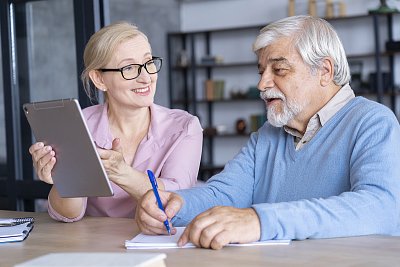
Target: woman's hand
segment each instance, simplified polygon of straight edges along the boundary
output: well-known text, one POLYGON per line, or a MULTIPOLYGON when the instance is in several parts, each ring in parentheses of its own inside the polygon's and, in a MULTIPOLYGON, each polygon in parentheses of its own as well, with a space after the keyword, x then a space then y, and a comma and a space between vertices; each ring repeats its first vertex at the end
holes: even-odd
MULTIPOLYGON (((120 187, 136 200, 142 197, 151 187, 147 174, 142 172, 138 171, 132 167, 125 161, 120 142, 120 138, 115 138, 112 143, 112 147, 110 150, 104 149, 98 147, 97 150, 99 154, 108 177, 111 181, 120 187)), ((164 189, 164 185, 162 181, 158 179, 157 181, 160 189, 164 189)))
POLYGON ((29 153, 32 155, 33 165, 40 180, 49 184, 53 184, 53 180, 51 174, 52 169, 53 169, 56 162, 55 152, 51 146, 45 146, 43 142, 38 142, 34 144, 29 148, 29 153))
POLYGON ((112 147, 110 150, 101 148, 96 148, 102 161, 103 165, 110 180, 117 184, 123 184, 123 179, 129 179, 129 177, 133 177, 133 172, 134 172, 133 168, 126 163, 124 157, 120 143, 120 138, 115 138, 112 143, 112 147))

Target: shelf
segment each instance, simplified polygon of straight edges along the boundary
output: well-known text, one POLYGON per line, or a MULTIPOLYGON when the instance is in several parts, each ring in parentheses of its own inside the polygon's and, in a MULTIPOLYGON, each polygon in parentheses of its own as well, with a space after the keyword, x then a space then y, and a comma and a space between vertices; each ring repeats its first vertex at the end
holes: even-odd
MULTIPOLYGON (((196 69, 217 68, 224 68, 245 67, 252 67, 256 68, 258 63, 256 61, 252 61, 250 62, 231 62, 203 64, 197 64, 194 66, 196 69)), ((369 52, 371 53, 352 54, 348 54, 347 57, 349 60, 356 59, 371 58, 375 57, 375 53, 373 52, 369 52)), ((381 57, 385 57, 394 56, 392 55, 400 54, 400 51, 385 51, 387 52, 382 52, 378 55, 381 57)), ((172 66, 171 68, 174 70, 186 70, 191 68, 191 66, 172 66)))
MULTIPOLYGON (((257 64, 259 64, 255 61, 248 61, 246 62, 228 62, 218 63, 198 64, 194 65, 194 68, 198 69, 213 68, 225 68, 246 67, 252 67, 257 68, 257 64)), ((375 57, 375 53, 373 52, 369 52, 371 53, 353 54, 348 54, 347 57, 349 60, 353 59, 370 58, 375 57)), ((385 51, 387 52, 382 52, 378 55, 381 57, 387 57, 395 55, 399 53, 398 51, 385 51)), ((171 68, 174 70, 187 70, 191 68, 190 64, 187 66, 172 66, 171 68)))
MULTIPOLYGON (((200 104, 211 103, 226 103, 245 102, 256 102, 264 103, 262 99, 261 101, 261 98, 244 98, 242 99, 227 99, 213 100, 211 101, 203 99, 199 100, 195 100, 195 102, 200 104)), ((173 101, 173 104, 183 104, 186 102, 183 100, 177 100, 173 101)), ((194 101, 192 100, 188 100, 189 103, 191 103, 194 101)))
MULTIPOLYGON (((203 64, 201 63, 194 66, 196 69, 209 68, 222 68, 241 67, 247 67, 245 66, 253 67, 257 68, 257 63, 256 61, 252 61, 250 62, 231 62, 217 63, 213 63, 203 64)), ((177 70, 181 70, 188 69, 192 66, 172 66, 172 69, 177 70)))
POLYGON ((201 100, 197 100, 197 103, 226 103, 243 102, 253 102, 258 101, 256 102, 264 103, 264 101, 260 98, 245 98, 241 99, 229 99, 211 100, 213 101, 203 99, 201 100))
MULTIPOLYGON (((263 104, 265 103, 260 99, 262 98, 256 98, 252 99, 248 98, 243 98, 245 99, 225 99, 209 101, 203 99, 194 101, 198 104, 205 104, 210 103, 208 104, 217 103, 228 103, 249 102, 259 102, 263 104)), ((366 90, 356 90, 355 93, 357 95, 376 95, 377 93, 376 91, 366 90)), ((390 92, 384 92, 383 94, 386 96, 391 96, 395 95, 396 96, 400 95, 400 91, 398 91, 394 93, 390 92)), ((186 102, 183 100, 177 100, 172 102, 175 105, 182 105, 186 102)), ((189 103, 192 103, 192 100, 188 100, 189 103)))
POLYGON ((221 170, 225 167, 221 165, 211 165, 207 164, 205 165, 201 165, 200 167, 200 171, 207 172, 216 172, 223 171, 221 170))
POLYGON ((247 137, 247 138, 249 137, 251 133, 238 134, 236 133, 225 133, 223 134, 204 134, 204 137, 211 138, 231 138, 242 137, 240 138, 247 137))
POLYGON ((229 62, 219 63, 199 64, 194 67, 199 68, 209 68, 211 67, 216 68, 239 67, 243 67, 247 66, 254 67, 256 68, 258 63, 256 61, 253 61, 249 62, 229 62))
POLYGON ((207 164, 201 164, 200 167, 198 177, 199 180, 206 181, 214 175, 217 174, 223 170, 224 166, 220 165, 222 166, 207 164))
MULTIPOLYGON (((375 53, 373 52, 369 53, 357 54, 351 54, 347 55, 348 60, 356 59, 371 58, 375 57, 375 53)), ((389 52, 381 52, 379 55, 379 57, 387 57, 392 56, 398 54, 400 54, 400 51, 391 51, 389 52)))
MULTIPOLYGON (((239 31, 244 30, 242 31, 253 30, 259 30, 268 24, 267 22, 267 24, 257 25, 253 25, 237 27, 227 28, 219 28, 204 30, 193 31, 187 32, 172 32, 168 34, 172 36, 178 37, 185 34, 203 34, 213 32, 211 33, 235 31, 239 31)), ((373 17, 373 15, 368 14, 364 13, 366 14, 361 14, 348 16, 340 17, 326 18, 322 18, 330 22, 346 20, 362 19, 364 18, 373 17)), ((384 15, 386 14, 381 14, 384 15)))
MULTIPOLYGON (((377 94, 378 93, 373 91, 367 90, 362 91, 358 90, 359 91, 354 91, 355 95, 358 96, 366 96, 371 95, 376 96, 377 94)), ((400 91, 396 91, 394 92, 383 92, 383 96, 389 97, 392 96, 400 96, 400 91)))

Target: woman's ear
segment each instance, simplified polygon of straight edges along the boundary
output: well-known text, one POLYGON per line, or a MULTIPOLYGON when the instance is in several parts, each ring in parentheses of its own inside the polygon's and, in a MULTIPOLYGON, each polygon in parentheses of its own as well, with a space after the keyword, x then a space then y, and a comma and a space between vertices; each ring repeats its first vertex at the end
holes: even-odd
POLYGON ((107 88, 103 81, 103 78, 101 74, 98 70, 92 70, 89 72, 89 76, 91 80, 95 86, 97 88, 102 91, 107 91, 107 88))
POLYGON ((320 82, 321 86, 326 86, 330 84, 332 82, 334 74, 334 64, 333 60, 329 57, 323 59, 321 67, 321 73, 320 82))

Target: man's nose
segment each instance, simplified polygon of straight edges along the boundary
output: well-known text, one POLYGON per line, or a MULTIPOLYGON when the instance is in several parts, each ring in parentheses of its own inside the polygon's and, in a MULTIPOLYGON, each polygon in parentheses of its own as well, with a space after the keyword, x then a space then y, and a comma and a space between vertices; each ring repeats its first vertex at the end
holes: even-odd
POLYGON ((261 91, 265 91, 270 88, 274 87, 274 80, 273 75, 269 72, 265 71, 261 76, 258 85, 258 89, 261 91))

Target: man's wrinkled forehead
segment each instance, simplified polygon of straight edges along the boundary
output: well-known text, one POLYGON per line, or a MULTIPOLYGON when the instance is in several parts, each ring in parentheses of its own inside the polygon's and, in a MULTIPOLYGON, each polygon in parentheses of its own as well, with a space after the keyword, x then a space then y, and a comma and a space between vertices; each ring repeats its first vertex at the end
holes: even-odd
POLYGON ((268 64, 279 63, 290 64, 293 58, 297 56, 298 53, 290 38, 281 38, 265 47, 260 49, 257 52, 258 62, 259 66, 261 64, 265 65, 268 64))

